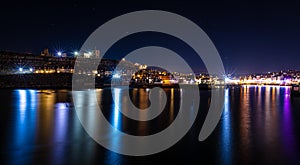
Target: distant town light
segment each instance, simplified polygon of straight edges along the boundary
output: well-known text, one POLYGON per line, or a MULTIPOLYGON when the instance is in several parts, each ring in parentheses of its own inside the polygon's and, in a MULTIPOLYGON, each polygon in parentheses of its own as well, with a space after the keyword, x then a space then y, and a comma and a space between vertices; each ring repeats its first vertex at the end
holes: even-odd
POLYGON ((120 78, 121 77, 120 74, 115 74, 114 73, 113 78, 120 78))
POLYGON ((230 81, 231 80, 227 77, 226 76, 225 81, 226 83, 230 81))
POLYGON ((28 69, 30 70, 31 73, 33 70, 33 68, 28 69))
POLYGON ((22 72, 23 70, 23 68, 19 68, 19 71, 22 72))

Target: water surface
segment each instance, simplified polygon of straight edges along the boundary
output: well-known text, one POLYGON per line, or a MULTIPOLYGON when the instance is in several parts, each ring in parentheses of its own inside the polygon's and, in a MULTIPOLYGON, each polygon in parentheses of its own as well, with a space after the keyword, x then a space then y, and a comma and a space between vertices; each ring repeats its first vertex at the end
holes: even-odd
MULTIPOLYGON (((284 164, 300 162, 300 146, 299 142, 300 136, 300 98, 290 98, 290 87, 256 86, 246 86, 246 87, 226 89, 224 110, 219 123, 210 137, 202 142, 198 142, 198 136, 209 106, 210 96, 210 91, 201 91, 201 96, 199 112, 195 123, 186 136, 175 145, 167 150, 150 156, 139 157, 123 156, 107 150, 92 140, 86 133, 77 117, 76 113, 72 106, 71 92, 67 90, 36 90, 28 89, 0 90, 0 108, 1 134, 0 138, 1 148, 1 162, 8 164, 31 164, 36 163, 43 164, 77 164, 81 163, 116 164, 153 164, 168 161, 172 163, 184 162, 193 164, 209 162, 215 164, 252 164, 263 163, 284 164)), ((103 108, 103 113, 113 126, 129 134, 143 136, 157 133, 169 126, 176 117, 180 103, 180 89, 165 89, 168 101, 164 111, 156 118, 148 122, 140 122, 128 119, 116 109, 127 104, 130 100, 138 107, 143 109, 149 106, 148 89, 134 89, 130 91, 131 98, 124 98, 122 89, 117 89, 113 92, 109 89, 97 89, 97 99, 103 108), (111 98, 112 94, 117 94, 119 100, 117 106, 111 98)), ((88 91, 84 91, 85 95, 89 95, 88 91)))

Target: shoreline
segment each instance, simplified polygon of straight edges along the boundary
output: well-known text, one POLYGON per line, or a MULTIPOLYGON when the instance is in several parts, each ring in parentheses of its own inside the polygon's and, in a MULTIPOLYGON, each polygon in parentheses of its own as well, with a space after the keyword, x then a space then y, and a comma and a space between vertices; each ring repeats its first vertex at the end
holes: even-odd
MULTIPOLYGON (((19 74, 11 75, 0 75, 0 89, 72 89, 72 81, 73 73, 52 73, 50 74, 25 74, 17 75, 19 74)), ((122 84, 130 88, 153 88, 157 87, 164 88, 179 88, 183 86, 185 87, 198 86, 199 90, 209 90, 220 87, 233 88, 231 87, 254 86, 276 86, 281 87, 280 85, 268 84, 233 84, 221 85, 199 84, 151 84, 142 83, 138 84, 122 84)), ((107 77, 100 78, 95 76, 95 89, 101 89, 111 87, 111 78, 107 77)), ((86 75, 82 75, 83 82, 82 86, 83 90, 85 87, 84 80, 86 75)), ((86 89, 89 89, 90 86, 87 83, 86 89)))

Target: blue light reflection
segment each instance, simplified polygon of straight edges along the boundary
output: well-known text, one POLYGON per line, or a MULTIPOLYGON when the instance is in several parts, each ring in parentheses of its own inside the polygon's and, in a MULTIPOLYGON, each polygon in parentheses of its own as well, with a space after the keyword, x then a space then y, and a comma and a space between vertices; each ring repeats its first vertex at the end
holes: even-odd
POLYGON ((16 97, 16 111, 15 109, 16 117, 14 123, 15 131, 14 129, 13 139, 10 145, 17 149, 19 149, 14 151, 11 156, 13 157, 17 157, 25 153, 30 151, 32 149, 30 146, 34 141, 36 130, 37 114, 36 116, 37 102, 38 102, 35 90, 15 90, 14 94, 16 97))
POLYGON ((224 110, 222 116, 221 135, 222 136, 221 141, 221 153, 222 159, 220 160, 224 161, 220 163, 224 164, 231 164, 232 158, 231 159, 232 152, 231 150, 232 146, 232 134, 231 122, 229 96, 229 89, 226 89, 225 91, 224 110))
POLYGON ((114 107, 113 110, 113 115, 112 113, 113 118, 111 119, 112 123, 112 124, 116 130, 117 129, 118 129, 120 125, 121 120, 120 117, 120 111, 121 101, 120 103, 121 97, 120 99, 121 95, 121 89, 119 88, 114 88, 113 91, 114 102, 113 107, 114 107))
MULTIPOLYGON (((122 143, 120 142, 122 137, 118 136, 117 136, 116 132, 121 128, 121 115, 120 113, 122 104, 121 99, 122 101, 122 89, 118 88, 113 88, 112 90, 113 100, 114 100, 112 108, 112 115, 110 119, 111 125, 113 126, 114 130, 111 134, 112 141, 111 146, 115 148, 120 147, 118 146, 122 143)), ((111 151, 108 151, 107 154, 108 159, 104 163, 109 165, 112 164, 121 164, 122 160, 122 157, 118 154, 111 151)))

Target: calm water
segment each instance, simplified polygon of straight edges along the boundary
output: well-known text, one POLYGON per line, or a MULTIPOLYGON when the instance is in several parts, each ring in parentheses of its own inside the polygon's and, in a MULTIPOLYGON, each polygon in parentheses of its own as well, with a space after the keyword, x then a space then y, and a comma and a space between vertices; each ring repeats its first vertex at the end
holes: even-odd
MULTIPOLYGON (((0 95, 0 122, 1 164, 75 164, 89 163, 108 164, 150 164, 168 161, 170 162, 203 163, 207 162, 217 164, 255 164, 259 163, 274 164, 294 164, 300 161, 300 98, 290 98, 290 88, 286 87, 245 87, 228 89, 226 92, 224 110, 220 122, 210 137, 203 142, 198 142, 198 136, 209 106, 210 96, 210 91, 201 91, 200 109, 195 123, 186 136, 175 145, 167 150, 155 155, 140 157, 123 156, 106 150, 91 139, 84 130, 80 123, 73 108, 68 103, 72 100, 70 92, 66 90, 1 90, 0 95)), ((114 107, 126 105, 129 100, 122 95, 122 89, 117 89, 112 94, 117 94, 119 105, 115 105, 111 97, 112 93, 110 89, 99 89, 97 92, 98 100, 104 108, 103 113, 113 126, 129 134, 136 135, 148 135, 156 133, 169 126, 176 117, 180 101, 180 91, 176 89, 165 89, 169 101, 161 115, 149 122, 139 122, 129 119, 116 111, 114 107)), ((149 106, 147 89, 134 89, 130 91, 131 99, 138 108, 145 108, 149 106)), ((86 96, 89 92, 83 92, 86 96)))

